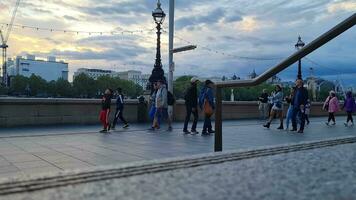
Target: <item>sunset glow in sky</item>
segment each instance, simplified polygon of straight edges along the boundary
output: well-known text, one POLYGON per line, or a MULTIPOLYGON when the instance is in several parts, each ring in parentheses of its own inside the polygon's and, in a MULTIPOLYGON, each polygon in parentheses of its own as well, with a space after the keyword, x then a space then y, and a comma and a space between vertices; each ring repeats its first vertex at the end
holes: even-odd
MULTIPOLYGON (((176 0, 175 35, 199 46, 196 50, 175 55, 176 75, 190 74, 204 76, 231 76, 235 74, 245 78, 254 68, 257 73, 261 73, 295 51, 294 46, 297 40, 298 34, 307 43, 356 12, 356 0, 350 0, 245 0, 176 0), (277 58, 274 60, 254 60, 242 59, 235 56, 265 58, 277 58), (214 51, 207 51, 205 47, 214 51)), ((89 32, 109 32, 103 34, 73 33, 55 32, 24 28, 15 26, 9 40, 9 56, 33 54, 39 57, 55 56, 69 63, 70 75, 80 67, 109 69, 119 71, 131 69, 139 70, 149 74, 154 64, 156 37, 155 32, 148 30, 155 28, 151 13, 156 6, 156 0, 22 0, 15 21, 15 25, 23 25, 43 28, 89 32), (142 32, 129 33, 125 31, 138 31, 142 32)), ((334 80, 338 78, 344 80, 347 85, 356 85, 356 81, 352 79, 356 74, 356 26, 307 57, 320 65, 303 60, 304 74, 308 75, 308 69, 313 66, 315 75, 334 80)), ((6 29, 5 23, 9 23, 12 10, 15 4, 15 0, 0 0, 0 29, 6 29)), ((167 67, 168 32, 164 32, 162 42, 162 56, 163 64, 166 71, 167 67)), ((281 78, 290 79, 295 77, 296 67, 292 67, 280 74, 281 78)), ((189 44, 177 38, 174 43, 176 47, 189 44)), ((163 10, 168 14, 168 0, 162 0, 163 10)), ((163 27, 168 31, 168 15, 163 27)))

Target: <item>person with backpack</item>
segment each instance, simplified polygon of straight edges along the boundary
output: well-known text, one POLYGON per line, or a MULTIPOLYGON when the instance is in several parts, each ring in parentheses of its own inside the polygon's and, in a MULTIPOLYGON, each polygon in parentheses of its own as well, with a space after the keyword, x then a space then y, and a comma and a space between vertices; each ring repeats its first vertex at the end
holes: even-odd
POLYGON ((170 118, 168 114, 168 92, 165 84, 163 80, 159 80, 157 83, 157 87, 158 89, 156 95, 155 103, 156 107, 155 120, 158 120, 159 118, 164 119, 167 121, 168 125, 168 131, 173 131, 170 118))
POLYGON ((344 124, 347 128, 349 125, 349 122, 351 122, 351 124, 350 126, 354 126, 353 118, 352 115, 356 110, 356 105, 355 100, 352 95, 352 93, 353 92, 349 91, 346 94, 346 98, 343 107, 344 111, 345 110, 347 114, 347 119, 345 123, 344 124))
POLYGON ((112 128, 110 129, 115 130, 116 125, 119 118, 123 123, 123 128, 128 128, 129 126, 128 122, 124 119, 123 115, 124 105, 124 95, 122 93, 122 88, 117 88, 116 92, 117 92, 116 108, 115 117, 113 121, 112 128))
POLYGON ((110 130, 110 126, 109 119, 111 103, 112 95, 113 91, 110 89, 106 89, 104 94, 102 98, 101 105, 102 107, 99 118, 102 124, 103 124, 103 129, 99 132, 102 133, 106 133, 110 130))
POLYGON ((197 78, 193 77, 190 82, 191 82, 191 86, 186 90, 184 97, 186 109, 186 114, 183 131, 184 134, 188 134, 192 133, 193 134, 197 134, 199 133, 196 129, 197 124, 198 120, 198 101, 197 88, 197 84, 199 81, 197 78), (193 114, 194 117, 193 122, 191 129, 191 132, 188 131, 188 122, 189 124, 191 114, 193 114))
POLYGON ((209 135, 216 132, 212 129, 211 121, 211 117, 214 113, 215 106, 214 102, 214 98, 213 89, 214 84, 211 80, 207 80, 206 79, 205 84, 200 93, 199 98, 199 105, 204 114, 204 123, 202 133, 203 136, 209 135))
POLYGON ((335 112, 339 111, 339 102, 336 96, 336 95, 335 91, 331 91, 330 90, 329 95, 324 103, 324 107, 323 105, 324 110, 327 110, 329 114, 328 121, 324 123, 328 126, 330 125, 330 122, 330 121, 334 121, 333 122, 331 125, 335 125, 336 123, 335 116, 335 112))

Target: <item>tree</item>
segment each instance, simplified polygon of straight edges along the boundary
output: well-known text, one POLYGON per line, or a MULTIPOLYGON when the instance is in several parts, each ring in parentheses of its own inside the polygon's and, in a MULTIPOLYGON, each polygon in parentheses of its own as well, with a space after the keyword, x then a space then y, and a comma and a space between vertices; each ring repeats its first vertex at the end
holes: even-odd
POLYGON ((43 96, 47 96, 46 91, 47 84, 46 80, 45 80, 39 76, 32 74, 29 79, 30 95, 33 96, 39 96, 37 95, 43 96))
POLYGON ((57 97, 71 97, 75 94, 73 94, 73 90, 72 86, 68 81, 61 78, 55 82, 55 89, 56 93, 55 93, 57 97))
POLYGON ((18 95, 22 95, 26 94, 26 90, 29 89, 29 78, 19 75, 12 77, 10 87, 10 94, 13 95, 17 96, 18 95))
POLYGON ((174 94, 177 99, 182 99, 184 98, 184 94, 186 90, 190 85, 190 81, 193 76, 181 76, 175 80, 173 84, 174 88, 174 94))
POLYGON ((95 80, 87 75, 82 73, 75 77, 74 81, 73 82, 73 86, 75 94, 74 96, 83 98, 84 97, 86 98, 95 97, 98 90, 98 88, 95 80))

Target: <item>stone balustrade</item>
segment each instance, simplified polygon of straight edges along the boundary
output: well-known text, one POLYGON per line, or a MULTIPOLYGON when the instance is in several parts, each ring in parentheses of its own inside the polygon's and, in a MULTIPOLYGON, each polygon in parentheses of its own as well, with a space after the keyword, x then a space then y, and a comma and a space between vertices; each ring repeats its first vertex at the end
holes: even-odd
MULTIPOLYGON (((101 108, 101 99, 56 99, 50 98, 46 99, 36 98, 0 98, 0 127, 26 126, 29 125, 47 125, 82 124, 95 124, 99 123, 99 112, 101 108)), ((259 117, 258 105, 257 102, 242 102, 223 102, 223 114, 222 116, 224 120, 250 119, 259 117)), ((141 104, 136 100, 127 100, 124 114, 127 120, 132 123, 148 121, 148 105, 141 104)), ((185 116, 185 108, 184 101, 178 100, 174 108, 174 121, 183 121, 185 116)), ((313 103, 312 106, 311 116, 327 116, 326 112, 322 110, 322 103, 313 103)), ((113 100, 112 108, 114 112, 115 109, 115 102, 113 100)), ((285 105, 285 109, 287 109, 288 105, 285 105)), ((110 116, 113 117, 113 111, 110 116)), ((343 112, 339 112, 339 114, 343 114, 343 112)))

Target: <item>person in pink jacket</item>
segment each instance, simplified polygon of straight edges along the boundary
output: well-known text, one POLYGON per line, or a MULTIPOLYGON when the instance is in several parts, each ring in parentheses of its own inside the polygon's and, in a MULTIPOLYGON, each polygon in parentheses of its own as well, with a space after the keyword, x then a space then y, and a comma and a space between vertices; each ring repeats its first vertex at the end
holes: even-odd
POLYGON ((329 95, 324 103, 324 107, 323 105, 324 110, 327 110, 329 113, 328 122, 327 120, 326 125, 329 125, 331 120, 334 122, 330 125, 334 125, 336 124, 335 117, 334 113, 340 110, 339 103, 338 99, 337 99, 335 91, 330 91, 329 95))

